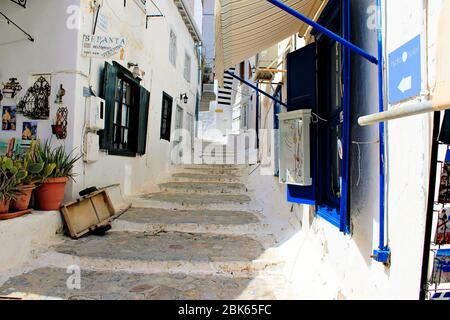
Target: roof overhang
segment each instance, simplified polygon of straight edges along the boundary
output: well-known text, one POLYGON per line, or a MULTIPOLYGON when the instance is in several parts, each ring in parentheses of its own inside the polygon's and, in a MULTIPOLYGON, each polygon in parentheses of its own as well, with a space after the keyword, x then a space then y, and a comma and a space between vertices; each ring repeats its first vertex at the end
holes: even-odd
MULTIPOLYGON (((265 0, 216 0, 216 36, 215 40, 216 50, 216 75, 220 83, 222 83, 224 71, 235 65, 278 43, 296 33, 300 33, 302 37, 310 31, 310 27, 298 19, 274 6, 265 0)), ((329 0, 283 0, 284 3, 299 12, 316 21, 329 0)))
POLYGON ((184 0, 174 0, 174 2, 187 28, 195 43, 201 43, 202 41, 201 33, 198 28, 197 24, 195 22, 193 17, 193 13, 189 10, 189 8, 184 2, 184 0))

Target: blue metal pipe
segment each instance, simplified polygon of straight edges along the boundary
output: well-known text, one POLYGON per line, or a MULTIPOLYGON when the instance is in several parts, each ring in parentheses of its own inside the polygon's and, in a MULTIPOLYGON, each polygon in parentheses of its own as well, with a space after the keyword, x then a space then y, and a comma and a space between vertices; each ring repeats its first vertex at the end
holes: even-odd
POLYGON ((232 73, 228 71, 225 71, 225 74, 227 74, 240 81, 253 89, 258 93, 263 95, 284 106, 287 107, 289 106, 285 103, 277 99, 271 95, 266 92, 261 90, 256 86, 247 81, 232 73))
POLYGON ((378 59, 368 53, 362 49, 347 40, 336 34, 309 18, 286 5, 278 0, 267 0, 267 1, 283 10, 290 14, 324 34, 348 48, 369 61, 374 64, 378 64, 378 59))
MULTIPOLYGON (((385 241, 385 194, 385 127, 384 122, 380 122, 379 126, 380 154, 380 177, 379 182, 380 184, 379 193, 379 245, 378 250, 374 250, 374 259, 379 262, 388 263, 390 259, 390 250, 385 241)), ((379 112, 385 112, 384 95, 384 60, 383 37, 383 19, 382 0, 376 0, 377 11, 378 43, 378 82, 379 104, 379 112)))
MULTIPOLYGON (((350 233, 348 217, 349 193, 348 194, 349 184, 349 175, 350 143, 349 145, 350 137, 350 91, 350 86, 351 62, 350 64, 351 53, 348 47, 343 46, 343 79, 344 83, 343 100, 343 113, 344 117, 342 137, 343 158, 342 161, 342 186, 340 214, 340 231, 344 233, 350 233)), ((350 11, 350 0, 344 0, 342 7, 343 35, 346 40, 351 40, 350 11)))

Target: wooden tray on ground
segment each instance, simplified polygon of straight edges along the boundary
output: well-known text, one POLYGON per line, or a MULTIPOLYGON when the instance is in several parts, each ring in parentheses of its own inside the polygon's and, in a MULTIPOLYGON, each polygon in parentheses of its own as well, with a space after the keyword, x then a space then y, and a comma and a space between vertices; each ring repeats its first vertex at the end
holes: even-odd
MULTIPOLYGON (((95 192, 83 197, 76 201, 65 205, 60 208, 63 215, 70 234, 72 238, 77 239, 81 237, 89 232, 102 227, 110 225, 112 221, 129 209, 130 206, 118 206, 117 202, 110 198, 110 190, 108 193, 108 187, 95 192)), ((111 193, 115 197, 115 193, 111 193)))
POLYGON ((24 215, 28 214, 32 212, 32 209, 28 209, 19 212, 11 213, 6 213, 0 214, 0 220, 8 220, 20 217, 24 215))

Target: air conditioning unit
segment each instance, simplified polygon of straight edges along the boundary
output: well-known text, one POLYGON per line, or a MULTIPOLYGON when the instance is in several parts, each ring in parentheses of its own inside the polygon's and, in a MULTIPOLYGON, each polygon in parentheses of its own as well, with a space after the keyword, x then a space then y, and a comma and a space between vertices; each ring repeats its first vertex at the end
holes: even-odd
POLYGON ((280 183, 284 184, 302 186, 311 186, 313 183, 311 175, 311 150, 310 129, 312 118, 311 110, 297 110, 292 112, 282 113, 278 115, 280 126, 280 183))
POLYGON ((91 96, 90 98, 90 102, 88 115, 87 128, 92 131, 97 131, 106 129, 105 128, 105 100, 98 97, 91 96))

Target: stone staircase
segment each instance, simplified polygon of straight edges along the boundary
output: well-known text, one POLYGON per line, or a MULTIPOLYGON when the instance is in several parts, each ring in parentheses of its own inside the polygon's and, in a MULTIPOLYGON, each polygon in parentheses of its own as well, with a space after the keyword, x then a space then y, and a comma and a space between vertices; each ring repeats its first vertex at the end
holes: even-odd
POLYGON ((134 207, 114 222, 113 229, 104 236, 89 236, 79 240, 69 240, 65 238, 41 254, 21 271, 17 270, 0 289, 0 295, 10 295, 27 298, 99 299, 289 299, 292 295, 288 285, 281 274, 283 264, 273 248, 272 239, 261 220, 260 214, 252 206, 252 201, 245 184, 249 169, 245 166, 223 165, 188 165, 177 167, 170 182, 161 184, 159 193, 143 195, 132 198, 134 207), (72 279, 68 269, 81 268, 80 289, 69 288, 67 284, 72 279))

